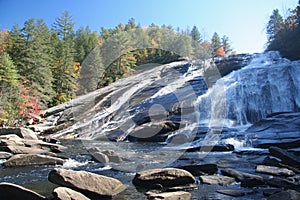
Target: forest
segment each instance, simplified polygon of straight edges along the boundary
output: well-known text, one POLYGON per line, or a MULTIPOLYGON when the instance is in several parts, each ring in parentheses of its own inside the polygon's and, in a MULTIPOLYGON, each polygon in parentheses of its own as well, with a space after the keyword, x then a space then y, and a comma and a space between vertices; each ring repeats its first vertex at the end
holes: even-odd
POLYGON ((39 114, 41 110, 69 101, 77 96, 105 86, 119 79, 133 70, 137 66, 149 63, 156 63, 163 64, 178 60, 178 58, 183 56, 190 59, 197 58, 204 59, 227 55, 232 52, 228 36, 221 37, 215 32, 211 40, 203 39, 196 25, 190 30, 175 29, 171 26, 162 25, 162 27, 152 24, 148 27, 137 24, 133 18, 129 19, 127 24, 120 23, 114 28, 101 27, 100 33, 94 32, 87 26, 75 30, 73 18, 69 12, 65 11, 57 18, 50 28, 42 19, 28 19, 22 27, 16 25, 10 30, 0 30, 0 126, 22 126, 40 119, 39 114), (97 50, 102 52, 105 57, 97 58, 97 50), (90 77, 94 74, 99 72, 99 68, 103 69, 100 76, 90 77), (118 58, 107 58, 111 55, 118 54, 118 58), (135 44, 140 41, 144 44, 135 44), (177 53, 171 50, 178 49, 177 53))

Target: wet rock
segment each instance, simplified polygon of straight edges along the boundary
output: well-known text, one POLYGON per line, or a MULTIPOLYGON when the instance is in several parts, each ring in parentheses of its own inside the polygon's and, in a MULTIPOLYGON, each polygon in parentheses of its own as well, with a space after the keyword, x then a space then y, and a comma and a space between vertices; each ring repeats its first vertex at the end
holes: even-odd
POLYGON ((16 200, 20 199, 25 200, 45 200, 47 199, 43 196, 35 192, 18 185, 10 183, 6 183, 2 182, 1 184, 0 182, 0 189, 1 199, 10 200, 16 200))
POLYGON ((236 181, 240 182, 241 181, 245 180, 246 179, 255 179, 262 182, 263 180, 264 179, 260 176, 252 174, 241 172, 238 171, 234 169, 230 168, 224 168, 226 169, 222 169, 221 172, 222 174, 227 176, 234 177, 236 181))
POLYGON ((268 148, 272 146, 276 146, 277 147, 286 149, 290 148, 299 147, 300 145, 300 140, 298 139, 268 139, 266 140, 258 140, 253 143, 253 146, 256 148, 268 148))
POLYGON ((200 179, 201 183, 213 185, 217 184, 218 185, 223 185, 221 186, 229 185, 235 182, 235 179, 231 177, 225 176, 209 175, 207 176, 200 176, 200 179))
POLYGON ((283 149, 277 147, 273 147, 273 146, 269 148, 269 151, 271 155, 278 158, 282 160, 282 162, 288 165, 290 165, 294 167, 300 167, 300 159, 298 157, 291 153, 283 149))
POLYGON ((69 188, 63 187, 57 187, 59 188, 55 188, 53 192, 53 196, 54 196, 56 200, 89 200, 89 198, 88 198, 82 194, 73 190, 69 188))
POLYGON ((163 121, 161 122, 152 122, 145 124, 142 125, 135 128, 134 131, 129 134, 128 139, 131 141, 154 142, 164 142, 167 138, 169 134, 170 133, 178 129, 179 128, 179 124, 177 124, 171 121, 163 121))
POLYGON ((109 159, 107 155, 103 153, 99 152, 94 152, 96 153, 91 154, 94 161, 101 162, 102 164, 106 164, 109 163, 109 159))
POLYGON ((126 186, 122 184, 119 180, 112 178, 92 173, 83 171, 75 171, 71 170, 59 169, 55 168, 50 172, 48 176, 48 180, 53 183, 57 184, 61 186, 68 187, 79 192, 92 199, 111 198, 115 196, 124 190, 126 186))
POLYGON ((242 180, 241 181, 241 187, 251 188, 256 187, 263 185, 265 185, 265 181, 260 179, 254 178, 246 178, 242 180))
POLYGON ((0 159, 8 159, 13 155, 11 153, 5 152, 0 152, 0 159))
POLYGON ((192 165, 187 165, 179 168, 186 170, 187 171, 188 171, 195 176, 204 175, 202 174, 207 174, 212 175, 217 173, 218 169, 217 165, 215 164, 194 164, 192 165))
POLYGON ((22 146, 7 146, 1 147, 0 145, 0 151, 3 151, 8 152, 14 154, 40 154, 48 152, 48 150, 46 150, 38 148, 34 148, 22 146))
POLYGON ((205 152, 223 152, 232 151, 234 150, 234 146, 229 144, 220 145, 222 144, 218 145, 210 146, 203 146, 191 148, 187 149, 187 152, 194 152, 198 151, 205 152))
POLYGON ((13 156, 5 162, 2 164, 6 167, 15 167, 22 166, 41 165, 58 165, 56 164, 62 165, 64 162, 64 160, 62 159, 49 156, 34 154, 19 154, 13 156))
POLYGON ((266 196, 270 196, 274 194, 282 191, 282 189, 276 188, 266 188, 268 189, 263 189, 263 195, 266 196))
POLYGON ((279 176, 294 176, 295 174, 294 172, 290 170, 285 168, 281 168, 272 166, 258 165, 257 164, 256 171, 256 172, 269 174, 279 176))
POLYGON ((178 191, 174 192, 170 192, 156 193, 148 193, 147 199, 154 200, 190 200, 191 198, 191 193, 183 191, 178 191))
POLYGON ((281 178, 275 177, 271 178, 266 178, 265 181, 268 185, 273 187, 282 188, 297 190, 300 190, 300 188, 299 181, 297 184, 296 182, 281 178))
POLYGON ((244 192, 240 190, 233 190, 229 189, 226 189, 222 190, 217 190, 218 193, 231 196, 236 197, 241 197, 245 195, 245 192, 244 192))
POLYGON ((106 154, 109 160, 109 162, 120 163, 122 162, 122 158, 115 152, 111 150, 107 150, 102 152, 105 156, 106 154))
POLYGON ((286 190, 288 191, 284 191, 273 194, 266 199, 269 200, 284 200, 282 199, 287 200, 299 200, 300 198, 300 193, 296 191, 292 190, 286 190))
POLYGON ((132 182, 135 186, 140 187, 147 188, 151 188, 156 184, 160 184, 164 187, 171 187, 183 185, 191 184, 196 182, 196 180, 192 174, 187 171, 181 169, 171 168, 165 168, 163 169, 152 169, 140 172, 137 172, 132 182))
POLYGON ((6 127, 8 128, 0 128, 0 135, 3 135, 14 134, 20 137, 21 138, 33 140, 38 140, 38 138, 34 132, 28 129, 24 128, 6 127))

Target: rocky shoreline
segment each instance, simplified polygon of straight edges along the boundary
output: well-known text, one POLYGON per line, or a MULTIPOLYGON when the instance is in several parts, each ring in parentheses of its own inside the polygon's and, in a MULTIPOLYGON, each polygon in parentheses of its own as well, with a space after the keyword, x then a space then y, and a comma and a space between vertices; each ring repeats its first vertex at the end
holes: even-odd
MULTIPOLYGON (((201 187, 218 186, 211 193, 234 198, 250 199, 253 193, 259 194, 265 199, 300 199, 300 183, 299 132, 300 120, 299 113, 283 113, 264 119, 250 127, 245 135, 253 141, 253 148, 249 150, 234 150, 230 148, 224 148, 224 153, 216 150, 217 155, 210 154, 214 162, 208 157, 203 160, 194 155, 202 149, 200 148, 187 151, 170 167, 137 171, 131 182, 138 191, 145 194, 145 198, 152 199, 193 199, 194 191, 201 187), (243 163, 226 163, 226 158, 230 156, 226 152, 234 154, 235 158, 241 159, 248 163, 246 169, 243 163)), ((118 196, 126 191, 127 185, 120 180, 90 172, 57 168, 65 163, 68 158, 60 154, 69 149, 59 144, 57 140, 46 138, 41 139, 32 131, 22 128, 2 128, 0 132, 0 159, 4 159, 3 168, 13 168, 37 165, 55 165, 48 175, 48 180, 58 186, 53 191, 51 199, 109 199, 114 198, 118 200, 118 196)), ((24 187, 11 183, 1 182, 0 187, 0 193, 4 195, 6 199, 47 199, 46 197, 24 187)), ((93 160, 104 164, 113 163, 122 165, 122 162, 130 162, 115 152, 102 150, 98 148, 93 148, 89 151, 93 160)))

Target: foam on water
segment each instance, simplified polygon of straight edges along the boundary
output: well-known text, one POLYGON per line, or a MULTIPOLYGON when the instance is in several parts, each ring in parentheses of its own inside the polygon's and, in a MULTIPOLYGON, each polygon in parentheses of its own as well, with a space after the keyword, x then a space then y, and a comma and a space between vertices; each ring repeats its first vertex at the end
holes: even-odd
POLYGON ((89 164, 89 161, 79 162, 73 159, 70 159, 66 160, 62 166, 62 168, 69 169, 77 168, 80 167, 85 166, 89 164))

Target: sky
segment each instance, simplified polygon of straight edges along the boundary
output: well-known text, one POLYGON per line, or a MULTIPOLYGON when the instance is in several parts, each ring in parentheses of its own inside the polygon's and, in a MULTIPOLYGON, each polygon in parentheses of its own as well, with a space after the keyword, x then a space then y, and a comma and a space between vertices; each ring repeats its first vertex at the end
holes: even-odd
POLYGON ((274 9, 279 9, 282 15, 286 17, 288 8, 296 8, 298 0, 0 0, 0 30, 10 30, 14 24, 18 24, 21 28, 25 21, 31 18, 42 19, 51 27, 56 18, 60 16, 65 10, 69 11, 74 20, 76 29, 82 26, 88 26, 94 31, 100 32, 100 27, 112 28, 116 26, 121 22, 126 24, 130 18, 134 18, 136 22, 143 26, 147 26, 153 23, 157 25, 172 25, 174 28, 189 29, 196 25, 205 39, 210 39, 215 31, 221 36, 226 35, 229 37, 232 46, 237 53, 248 53, 263 52, 266 40, 265 28, 271 14, 274 9))

